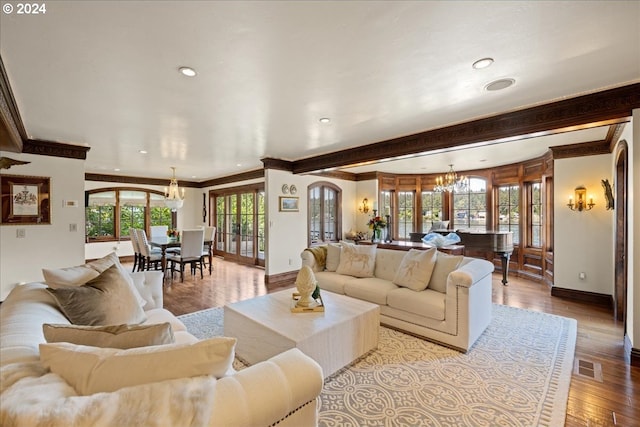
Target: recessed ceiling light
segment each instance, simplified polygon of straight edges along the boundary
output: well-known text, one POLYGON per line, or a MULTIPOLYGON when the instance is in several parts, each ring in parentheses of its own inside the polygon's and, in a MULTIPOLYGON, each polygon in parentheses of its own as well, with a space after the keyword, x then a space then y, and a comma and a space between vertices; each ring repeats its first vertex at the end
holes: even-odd
POLYGON ((142 154, 146 154, 149 153, 145 150, 139 150, 139 153, 142 154))
POLYGON ((237 167, 241 167, 242 165, 239 163, 236 164, 237 167))
POLYGON ((198 177, 194 175, 190 177, 193 179, 198 177))
POLYGON ((321 123, 329 123, 331 121, 330 118, 324 117, 325 118, 320 118, 319 121, 321 123))
POLYGON ((485 86, 485 90, 490 91, 496 91, 500 90, 505 89, 511 86, 515 83, 515 80, 511 78, 504 78, 506 79, 501 79, 491 82, 485 86))
POLYGON ((116 172, 119 172, 121 170, 118 168, 114 168, 115 173, 116 172))
POLYGON ((179 72, 185 76, 189 77, 193 77, 197 74, 194 68, 183 66, 178 68, 179 72))
POLYGON ((494 61, 493 58, 492 58, 486 57, 488 58, 483 58, 476 61, 471 66, 475 69, 481 69, 489 67, 494 61))

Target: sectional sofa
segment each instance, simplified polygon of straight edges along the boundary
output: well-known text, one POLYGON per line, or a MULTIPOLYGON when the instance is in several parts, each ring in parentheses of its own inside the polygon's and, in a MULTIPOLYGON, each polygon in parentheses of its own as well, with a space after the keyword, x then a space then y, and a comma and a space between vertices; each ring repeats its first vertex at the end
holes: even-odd
MULTIPOLYGON (((323 386, 323 374, 319 365, 297 349, 290 350, 265 361, 236 372, 232 367, 235 338, 215 338, 200 341, 189 333, 181 321, 163 307, 163 277, 161 272, 140 272, 129 275, 137 293, 134 297, 134 316, 145 320, 137 326, 71 326, 69 317, 76 319, 78 315, 68 304, 61 305, 65 295, 74 295, 72 286, 57 286, 57 290, 47 289, 56 281, 86 287, 101 287, 96 281, 108 274, 116 274, 111 266, 105 270, 104 259, 95 272, 88 271, 96 264, 44 272, 49 284, 31 283, 15 287, 0 306, 0 425, 5 427, 35 425, 60 426, 270 426, 317 426, 318 396, 323 386), (146 347, 140 347, 133 341, 150 338, 132 334, 148 334, 150 329, 158 330, 146 347), (98 346, 72 344, 78 337, 95 341, 98 346), (119 345, 118 350, 104 346, 119 345)), ((117 298, 110 300, 108 316, 123 315, 127 297, 108 287, 117 281, 110 276, 104 292, 117 294, 117 298)), ((103 308, 94 308, 80 314, 93 316, 103 308)), ((81 294, 83 302, 90 302, 90 294, 81 294)))
POLYGON ((301 254, 302 264, 311 267, 321 290, 341 294, 375 303, 380 306, 380 323, 465 352, 469 351, 491 321, 493 264, 485 260, 445 254, 435 249, 404 251, 378 248, 374 246, 354 245, 342 242, 305 249, 301 254))

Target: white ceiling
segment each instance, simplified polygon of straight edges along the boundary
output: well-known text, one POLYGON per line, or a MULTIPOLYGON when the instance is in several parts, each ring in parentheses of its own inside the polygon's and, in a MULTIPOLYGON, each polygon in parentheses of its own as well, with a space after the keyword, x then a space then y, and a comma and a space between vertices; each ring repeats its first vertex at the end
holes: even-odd
MULTIPOLYGON (((407 1, 397 2, 339 1, 47 1, 45 15, 0 14, 0 51, 28 137, 89 146, 86 172, 160 178, 170 175, 170 166, 176 166, 178 178, 199 181, 261 168, 261 157, 294 160, 384 140, 621 85, 640 81, 640 1, 407 1), (482 87, 499 78, 515 78, 515 85, 502 91, 486 92, 482 87), (488 69, 474 70, 470 64, 488 55, 496 60, 488 69), (176 70, 184 64, 196 68, 198 76, 187 79, 176 70), (332 119, 327 125, 317 121, 324 116, 332 119)), ((446 170, 449 162, 458 170, 475 169, 522 160, 543 154, 548 146, 604 139, 606 127, 521 142, 514 150, 505 150, 503 145, 453 151, 410 160, 401 170, 426 173, 446 170)), ((399 169, 396 161, 360 167, 348 171, 399 169)))

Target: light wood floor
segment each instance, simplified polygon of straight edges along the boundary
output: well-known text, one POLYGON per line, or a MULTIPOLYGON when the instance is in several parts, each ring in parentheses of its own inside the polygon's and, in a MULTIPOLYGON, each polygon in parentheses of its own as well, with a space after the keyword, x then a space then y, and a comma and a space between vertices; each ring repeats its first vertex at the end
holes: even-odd
MULTIPOLYGON (((602 381, 573 373, 568 402, 566 426, 640 426, 640 368, 630 366, 624 359, 622 323, 614 321, 612 311, 597 306, 550 296, 549 288, 545 285, 521 279, 510 277, 508 286, 502 286, 499 275, 494 275, 493 286, 493 299, 495 303, 574 318, 578 320, 578 332, 576 350, 576 359, 602 364, 602 381)), ((172 282, 166 282, 164 302, 165 308, 179 315, 254 297, 268 293, 264 283, 264 269, 232 263, 217 258, 213 260, 214 270, 210 277, 206 271, 204 280, 186 273, 185 281, 181 284, 178 277, 172 282)))

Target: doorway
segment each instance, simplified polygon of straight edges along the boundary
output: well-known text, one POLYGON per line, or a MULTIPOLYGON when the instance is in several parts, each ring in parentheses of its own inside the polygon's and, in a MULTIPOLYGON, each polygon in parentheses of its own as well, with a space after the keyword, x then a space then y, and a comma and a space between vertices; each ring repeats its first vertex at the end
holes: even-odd
POLYGON ((265 222, 264 199, 264 184, 257 186, 247 186, 211 191, 210 198, 212 205, 212 225, 217 227, 216 242, 214 249, 214 253, 227 259, 246 264, 265 266, 265 222))
POLYGON ((627 199, 628 153, 627 142, 623 139, 619 144, 619 149, 616 157, 614 186, 615 190, 615 235, 615 264, 614 269, 615 283, 614 298, 615 296, 614 312, 615 318, 619 321, 623 322, 625 336, 627 332, 626 323, 627 293, 627 231, 627 215, 628 203, 627 199))

